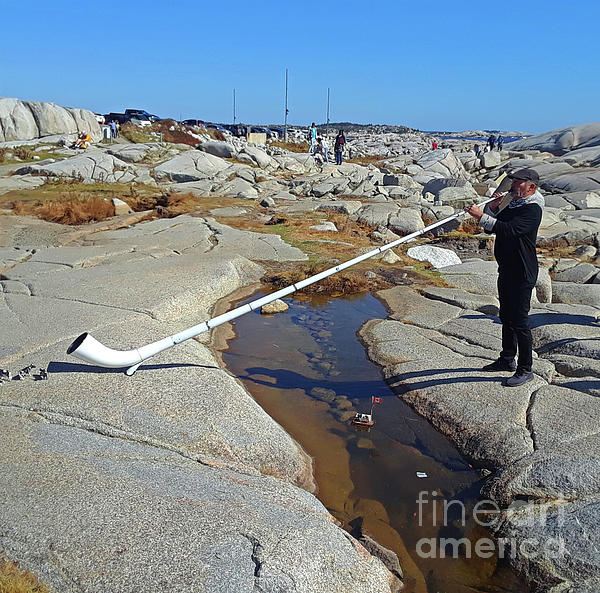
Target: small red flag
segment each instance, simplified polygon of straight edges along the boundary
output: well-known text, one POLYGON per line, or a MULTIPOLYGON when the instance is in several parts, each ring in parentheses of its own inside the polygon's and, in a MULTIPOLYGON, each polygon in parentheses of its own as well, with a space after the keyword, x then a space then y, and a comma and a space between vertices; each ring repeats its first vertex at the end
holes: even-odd
POLYGON ((378 403, 382 403, 382 398, 378 397, 372 396, 372 403, 374 404, 378 403))

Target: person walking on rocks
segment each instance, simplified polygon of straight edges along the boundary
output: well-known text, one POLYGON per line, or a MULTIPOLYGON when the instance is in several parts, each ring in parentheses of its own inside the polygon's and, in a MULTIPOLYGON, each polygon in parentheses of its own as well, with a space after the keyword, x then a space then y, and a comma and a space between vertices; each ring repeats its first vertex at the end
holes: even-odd
POLYGON ((112 139, 116 139, 117 137, 117 129, 115 121, 111 121, 109 125, 111 130, 111 137, 112 139))
POLYGON ((335 157, 337 166, 342 164, 343 152, 346 142, 345 136, 344 135, 343 130, 339 130, 339 131, 335 139, 334 148, 335 157))
POLYGON ((544 199, 538 188, 539 176, 535 170, 526 167, 511 174, 512 184, 510 191, 511 200, 507 207, 499 211, 504 195, 488 203, 483 211, 475 204, 466 209, 486 231, 495 233, 494 255, 498 264, 498 290, 500 305, 499 317, 502 323, 502 350, 497 360, 483 367, 483 371, 514 371, 514 375, 506 380, 505 386, 516 387, 532 380, 532 337, 528 317, 532 291, 537 281, 538 267, 536 244, 537 232, 541 222, 544 199), (519 352, 516 365, 514 358, 519 352))
POLYGON ((317 142, 313 153, 313 157, 314 157, 316 162, 321 165, 325 162, 325 159, 323 145, 323 141, 321 137, 317 137, 317 142))
POLYGON ((494 134, 491 134, 488 139, 487 143, 490 151, 493 151, 495 146, 496 140, 496 138, 494 134))
POLYGON ((316 147, 317 131, 316 125, 314 121, 309 129, 309 142, 310 140, 309 153, 313 154, 316 147))
POLYGON ((503 147, 504 139, 502 135, 498 135, 496 142, 498 151, 501 151, 503 147))
POLYGON ((321 144, 325 163, 329 163, 328 156, 330 147, 329 140, 327 136, 323 136, 321 140, 321 144))

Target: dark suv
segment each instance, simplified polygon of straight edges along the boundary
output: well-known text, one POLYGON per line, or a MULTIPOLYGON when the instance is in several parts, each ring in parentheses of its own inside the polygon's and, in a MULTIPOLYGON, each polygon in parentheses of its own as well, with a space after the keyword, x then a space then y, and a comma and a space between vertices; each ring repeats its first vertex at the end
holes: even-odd
POLYGON ((223 127, 227 130, 233 135, 237 137, 242 137, 246 135, 247 126, 240 124, 223 124, 223 127))
POLYGON ((204 127, 206 126, 206 122, 202 120, 196 119, 187 119, 180 122, 185 125, 192 126, 197 126, 204 127))
POLYGON ((227 132, 226 128, 219 124, 208 122, 207 121, 204 125, 205 128, 214 130, 222 132, 227 132))
POLYGON ((148 120, 151 122, 157 121, 161 119, 157 115, 151 114, 144 110, 134 109, 125 109, 125 115, 132 119, 137 119, 148 120))

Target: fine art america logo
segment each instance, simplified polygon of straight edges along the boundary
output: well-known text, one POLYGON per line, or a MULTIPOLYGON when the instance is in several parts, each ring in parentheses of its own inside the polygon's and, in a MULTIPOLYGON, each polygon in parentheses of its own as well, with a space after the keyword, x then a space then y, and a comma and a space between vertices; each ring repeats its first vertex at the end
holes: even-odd
MULTIPOLYGON (((554 506, 541 504, 532 505, 522 501, 515 501, 503 512, 494 500, 481 500, 475 504, 469 515, 463 501, 442 499, 437 491, 420 491, 416 501, 419 528, 428 525, 440 528, 440 534, 444 532, 444 528, 465 528, 470 520, 477 526, 493 531, 501 525, 503 514, 510 517, 531 532, 534 527, 552 526, 551 532, 563 525, 565 520, 563 505, 554 506)), ((528 559, 558 558, 565 554, 564 540, 559 537, 502 537, 495 539, 488 537, 469 538, 465 537, 440 537, 421 537, 416 544, 416 552, 422 558, 469 558, 474 557, 489 558, 495 555, 501 558, 515 558, 517 554, 528 559)))

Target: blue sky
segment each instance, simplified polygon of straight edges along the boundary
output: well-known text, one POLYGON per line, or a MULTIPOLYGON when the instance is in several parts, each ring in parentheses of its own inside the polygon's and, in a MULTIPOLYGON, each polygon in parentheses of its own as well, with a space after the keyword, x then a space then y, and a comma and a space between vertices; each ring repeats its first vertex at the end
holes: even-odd
POLYGON ((326 120, 327 87, 331 88, 331 121, 402 124, 426 130, 499 129, 539 132, 577 123, 600 120, 600 52, 597 41, 600 19, 600 4, 595 1, 420 1, 260 1, 128 1, 122 2, 22 1, 1 0, 3 57, 0 73, 0 96, 47 101, 104 112, 140 107, 164 117, 197 118, 220 122, 232 122, 232 91, 236 89, 238 120, 250 123, 278 123, 283 121, 285 67, 289 69, 289 123, 305 125, 326 120))

